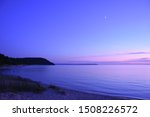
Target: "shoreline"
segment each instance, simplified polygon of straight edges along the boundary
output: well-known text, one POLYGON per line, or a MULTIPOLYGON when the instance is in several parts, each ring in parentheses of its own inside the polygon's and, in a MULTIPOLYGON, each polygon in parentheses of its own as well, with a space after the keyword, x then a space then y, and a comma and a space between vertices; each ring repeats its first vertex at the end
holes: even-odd
MULTIPOLYGON (((33 90, 34 91, 30 91, 30 89, 28 88, 29 90, 23 88, 23 90, 19 91, 3 91, 5 92, 0 91, 0 100, 139 100, 135 98, 134 98, 118 96, 114 96, 101 94, 95 94, 82 92, 68 89, 53 85, 46 85, 39 83, 35 81, 27 80, 26 78, 22 78, 17 76, 0 75, 2 78, 11 80, 14 79, 20 80, 24 82, 26 82, 30 84, 34 85, 34 87, 32 86, 31 88, 37 90, 38 88, 38 91, 37 92, 33 90), (37 86, 35 84, 36 82, 37 86), (23 81, 24 80, 26 81, 23 81)), ((29 86, 26 85, 26 87, 29 87, 29 86)))

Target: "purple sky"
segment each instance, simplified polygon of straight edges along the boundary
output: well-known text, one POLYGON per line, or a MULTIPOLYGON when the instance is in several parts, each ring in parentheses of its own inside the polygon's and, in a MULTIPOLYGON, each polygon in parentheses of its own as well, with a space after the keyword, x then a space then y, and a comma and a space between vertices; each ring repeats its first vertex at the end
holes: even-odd
POLYGON ((146 63, 150 62, 150 0, 0 0, 0 52, 9 56, 18 57, 44 57, 56 63, 87 62, 92 62, 119 61, 142 62, 146 63))

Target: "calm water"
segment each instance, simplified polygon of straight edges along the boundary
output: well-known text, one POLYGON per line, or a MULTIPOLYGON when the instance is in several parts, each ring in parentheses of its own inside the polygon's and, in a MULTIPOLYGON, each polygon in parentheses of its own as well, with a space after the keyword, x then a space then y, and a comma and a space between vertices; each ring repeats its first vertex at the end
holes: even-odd
POLYGON ((39 81, 43 83, 56 85, 71 89, 73 89, 86 92, 91 92, 97 94, 105 94, 134 97, 145 99, 150 99, 150 66, 148 65, 56 65, 54 66, 24 66, 12 67, 4 71, 5 73, 9 74, 18 75, 20 76, 29 78, 33 80, 39 81))

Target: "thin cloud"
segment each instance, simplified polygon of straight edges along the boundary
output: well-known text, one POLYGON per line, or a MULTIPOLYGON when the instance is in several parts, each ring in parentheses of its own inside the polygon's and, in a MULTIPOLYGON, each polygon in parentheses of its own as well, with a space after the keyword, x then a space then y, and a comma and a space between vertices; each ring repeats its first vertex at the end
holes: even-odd
POLYGON ((131 62, 149 62, 150 64, 150 59, 148 58, 138 58, 140 59, 128 60, 131 62))
POLYGON ((129 54, 150 54, 150 52, 132 52, 130 53, 126 53, 129 54))
POLYGON ((146 55, 150 54, 150 52, 143 52, 139 51, 141 52, 135 52, 123 53, 117 53, 113 55, 146 55))

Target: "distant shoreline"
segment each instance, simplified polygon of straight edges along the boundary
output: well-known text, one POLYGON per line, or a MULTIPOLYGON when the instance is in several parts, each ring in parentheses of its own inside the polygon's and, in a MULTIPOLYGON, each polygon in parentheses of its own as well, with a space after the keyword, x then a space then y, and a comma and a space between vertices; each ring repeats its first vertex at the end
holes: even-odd
POLYGON ((54 63, 53 63, 48 60, 44 58, 38 57, 32 57, 18 58, 14 58, 3 55, 5 54, 0 54, 0 66, 7 65, 54 65, 54 63))
POLYGON ((55 64, 58 65, 100 65, 98 64, 55 64))

